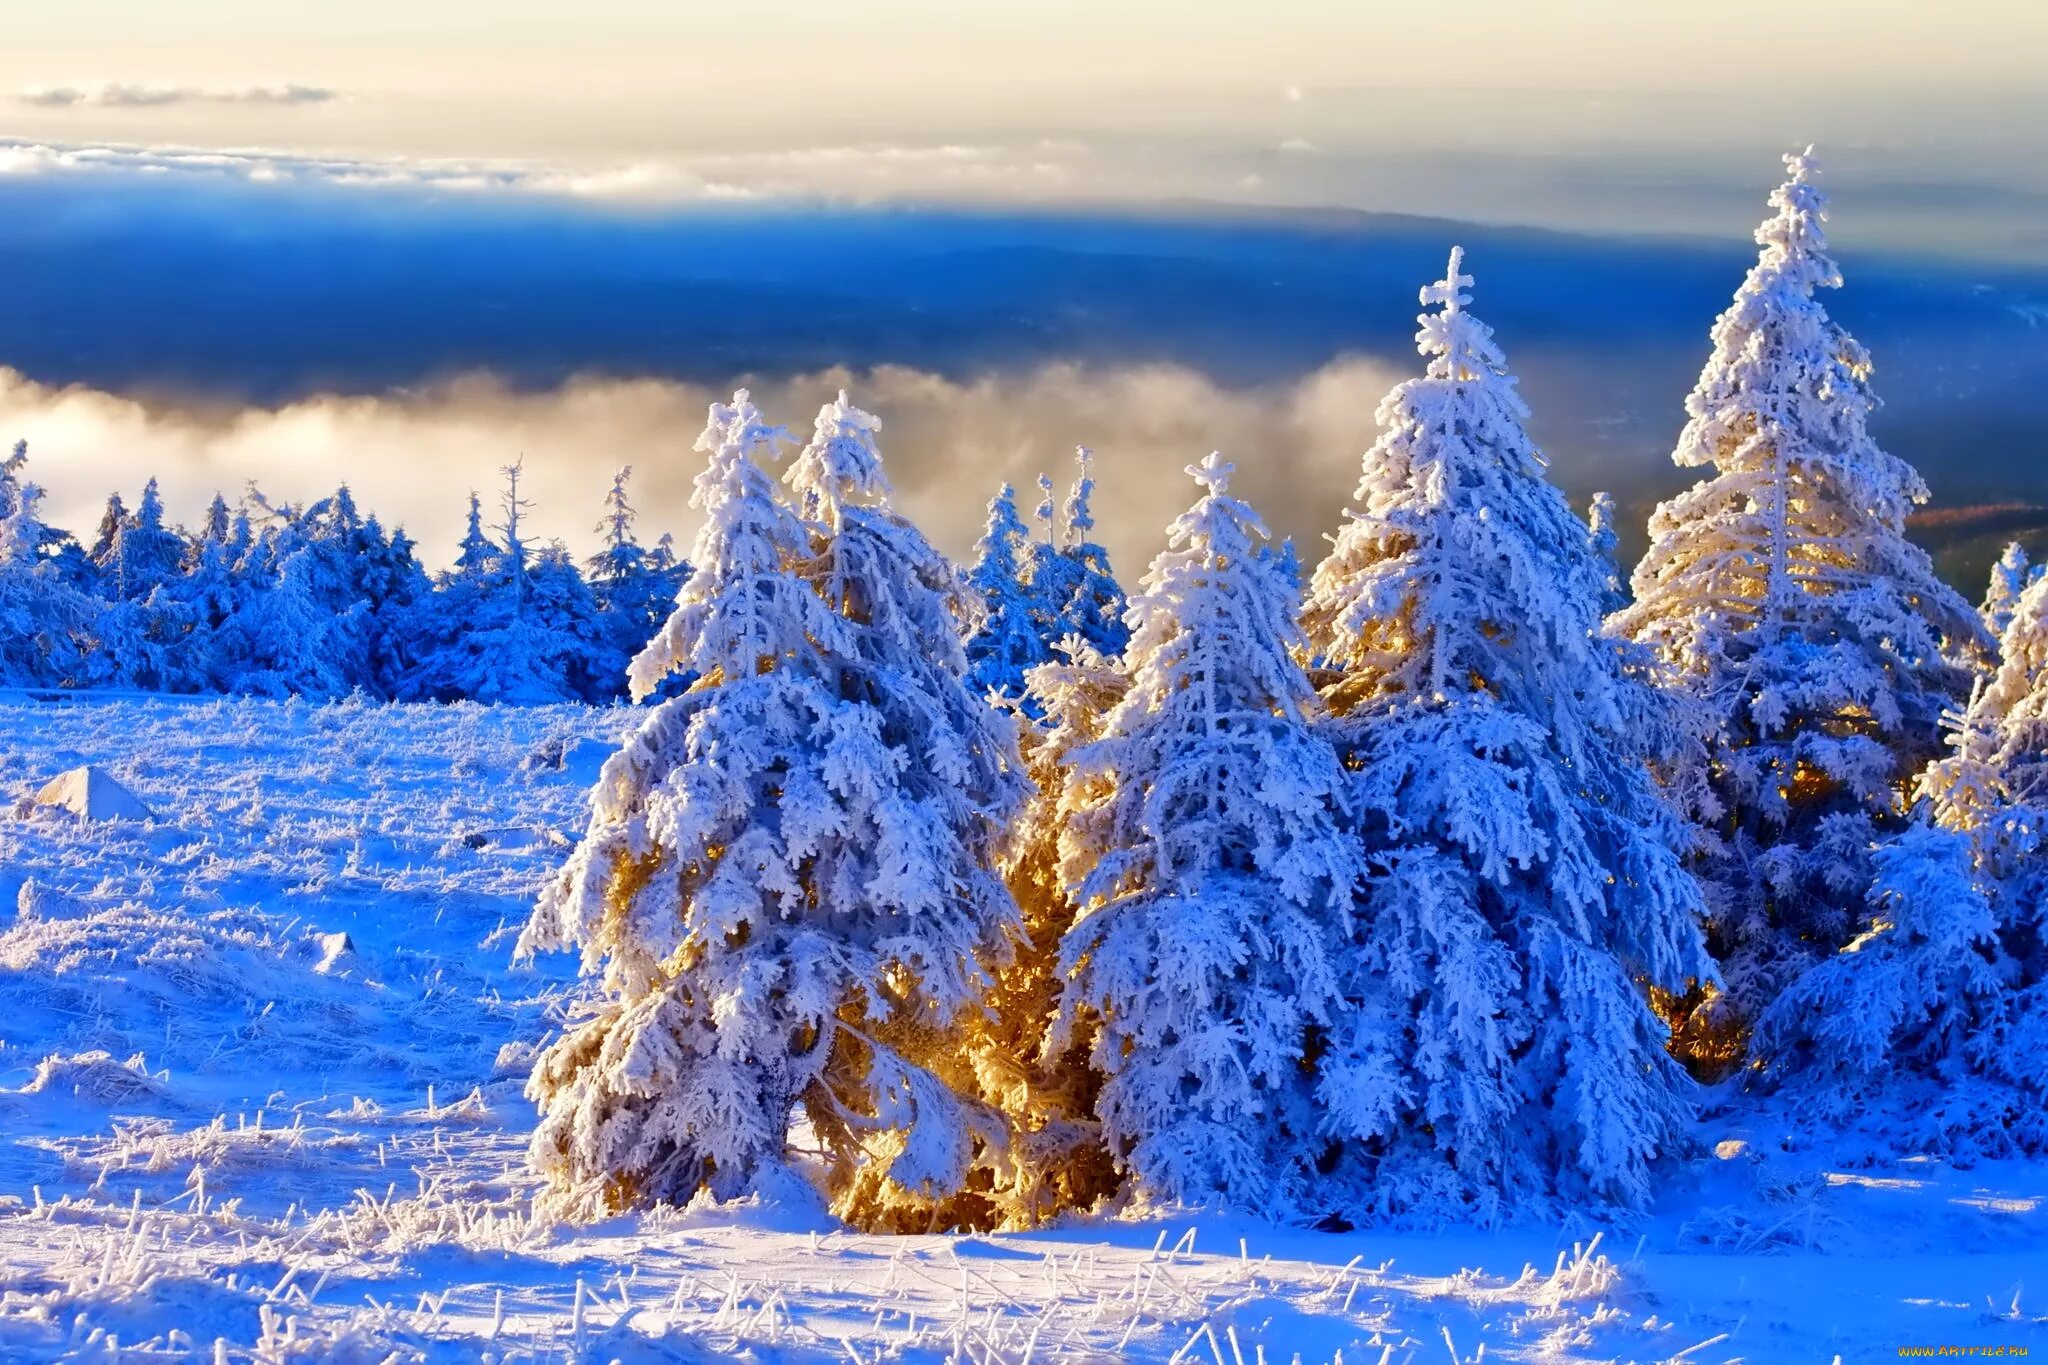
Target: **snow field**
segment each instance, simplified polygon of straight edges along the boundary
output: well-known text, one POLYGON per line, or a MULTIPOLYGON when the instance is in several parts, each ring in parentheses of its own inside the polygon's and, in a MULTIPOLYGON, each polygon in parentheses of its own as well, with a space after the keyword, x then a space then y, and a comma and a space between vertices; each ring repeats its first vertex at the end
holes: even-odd
POLYGON ((1324 1234, 1239 1218, 1171 1213, 992 1237, 873 1237, 837 1231, 802 1199, 670 1210, 575 1229, 535 1217, 523 1148, 535 1115, 520 1091, 533 1053, 563 1019, 576 963, 556 956, 515 971, 511 938, 583 820, 585 787, 631 715, 621 711, 0 697, 0 771, 16 799, 77 764, 98 763, 157 811, 157 822, 83 825, 57 812, 0 816, 0 1360, 1003 1361, 1358 1362, 1892 1359, 1905 1343, 2048 1344, 2038 1293, 2048 1255, 2048 1172, 2025 1165, 1834 1170, 1752 1128, 1713 1134, 1750 1145, 1671 1181, 1654 1215, 1633 1225, 1324 1234))

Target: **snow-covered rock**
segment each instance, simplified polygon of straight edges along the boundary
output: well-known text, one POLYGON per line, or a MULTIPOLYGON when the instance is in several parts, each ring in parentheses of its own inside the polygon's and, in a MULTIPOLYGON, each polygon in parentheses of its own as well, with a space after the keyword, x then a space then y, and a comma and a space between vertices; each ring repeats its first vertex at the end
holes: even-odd
POLYGON ((323 975, 331 975, 346 971, 357 964, 356 949, 349 935, 343 932, 316 935, 314 940, 321 956, 314 970, 323 975))
POLYGON ((35 807, 64 809, 81 819, 95 821, 120 820, 153 820, 154 812, 122 784, 96 766, 86 765, 67 771, 48 782, 34 797, 35 807))

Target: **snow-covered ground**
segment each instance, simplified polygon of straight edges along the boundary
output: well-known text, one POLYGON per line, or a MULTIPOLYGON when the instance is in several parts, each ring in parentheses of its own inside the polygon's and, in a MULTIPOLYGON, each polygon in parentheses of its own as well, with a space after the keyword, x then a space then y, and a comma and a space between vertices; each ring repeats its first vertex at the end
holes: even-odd
POLYGON ((1760 1131, 1708 1130, 1702 1140, 1748 1143, 1673 1175, 1663 1208, 1638 1222, 1479 1231, 1322 1233, 1212 1216, 1078 1223, 1024 1236, 883 1238, 837 1232, 802 1210, 761 1206, 666 1213, 577 1229, 535 1220, 521 1154, 533 1114, 520 1093, 525 1067, 575 986, 571 960, 514 968, 511 941, 536 887, 581 828, 582 793, 630 712, 34 697, 0 696, 0 826, 0 1359, 689 1360, 1098 1360, 1430 1362, 1488 1360, 1897 1360, 1905 1346, 2048 1347, 2048 1166, 1835 1168, 1760 1131), (155 821, 87 824, 27 804, 47 779, 85 762, 100 765, 153 808, 155 821))

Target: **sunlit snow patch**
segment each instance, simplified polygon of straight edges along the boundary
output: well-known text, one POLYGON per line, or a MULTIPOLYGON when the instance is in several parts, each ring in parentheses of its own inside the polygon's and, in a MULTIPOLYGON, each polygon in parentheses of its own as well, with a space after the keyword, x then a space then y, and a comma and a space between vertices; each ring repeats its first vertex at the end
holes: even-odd
POLYGON ((93 821, 124 820, 148 821, 155 818, 154 813, 129 790, 99 768, 88 765, 72 769, 51 780, 35 795, 34 805, 39 808, 62 809, 81 819, 93 821))

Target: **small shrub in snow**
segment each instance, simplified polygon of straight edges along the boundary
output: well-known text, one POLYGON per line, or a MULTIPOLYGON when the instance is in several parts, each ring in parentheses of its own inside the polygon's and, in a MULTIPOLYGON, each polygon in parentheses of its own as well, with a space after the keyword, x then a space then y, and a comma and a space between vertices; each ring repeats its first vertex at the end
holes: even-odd
POLYGON ((39 1062, 32 1080, 19 1092, 24 1095, 62 1093, 103 1105, 123 1104, 144 1098, 159 1098, 167 1094, 167 1073, 151 1073, 139 1052, 121 1062, 102 1049, 75 1054, 54 1054, 39 1062))

